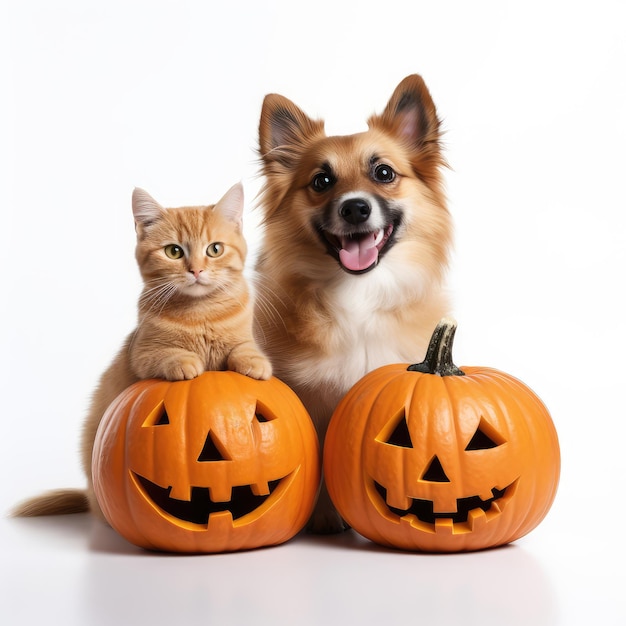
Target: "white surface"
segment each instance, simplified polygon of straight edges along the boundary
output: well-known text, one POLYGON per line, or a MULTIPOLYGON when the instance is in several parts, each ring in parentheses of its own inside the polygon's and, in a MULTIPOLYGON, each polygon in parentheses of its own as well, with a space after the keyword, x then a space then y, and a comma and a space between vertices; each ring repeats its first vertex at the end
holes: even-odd
POLYGON ((329 537, 300 536, 283 546, 241 553, 200 556, 177 556, 152 554, 133 547, 103 525, 82 515, 64 519, 11 520, 3 524, 3 532, 10 541, 11 573, 3 583, 3 613, 15 616, 13 623, 30 624, 52 616, 53 623, 85 625, 132 624, 350 624, 397 623, 517 625, 590 624, 589 618, 599 614, 601 624, 623 624, 618 602, 624 583, 606 575, 607 589, 598 585, 592 572, 577 563, 586 559, 585 551, 561 543, 553 527, 549 548, 550 558, 546 558, 539 541, 524 541, 499 549, 459 555, 429 555, 394 552, 382 549, 352 533, 329 537))
POLYGON ((271 90, 289 96, 312 115, 326 118, 329 133, 360 131, 368 114, 382 109, 396 84, 408 73, 422 73, 447 127, 448 191, 458 239, 450 283, 457 321, 456 360, 459 365, 490 365, 514 374, 535 389, 550 408, 561 440, 563 463, 559 494, 546 520, 528 536, 505 549, 453 556, 406 554, 380 549, 352 533, 332 538, 299 537, 281 547, 238 554, 192 557, 152 555, 136 549, 86 516, 33 520, 0 519, 0 619, 6 624, 239 624, 307 624, 415 622, 437 624, 625 624, 623 520, 626 514, 623 386, 626 220, 624 184, 626 132, 626 6, 621 2, 317 2, 302 9, 294 2, 104 2, 4 0, 0 5, 0 200, 3 274, 0 383, 3 401, 0 444, 0 511, 45 488, 82 485, 77 452, 80 425, 95 381, 134 322, 139 281, 134 262, 130 194, 139 185, 165 204, 213 202, 236 180, 243 179, 248 199, 247 232, 253 250, 257 234, 252 203, 258 187, 254 149, 262 96, 271 90))

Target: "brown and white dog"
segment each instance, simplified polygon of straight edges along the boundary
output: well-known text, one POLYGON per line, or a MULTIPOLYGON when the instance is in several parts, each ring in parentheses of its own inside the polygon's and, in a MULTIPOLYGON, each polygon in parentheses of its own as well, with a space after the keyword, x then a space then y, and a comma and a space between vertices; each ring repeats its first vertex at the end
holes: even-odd
MULTIPOLYGON (((265 97, 260 122, 260 151, 265 179, 261 197, 265 231, 258 259, 257 338, 272 361, 275 374, 293 388, 310 412, 322 442, 335 405, 354 383, 371 370, 388 363, 421 361, 430 336, 448 306, 442 284, 448 262, 452 230, 442 186, 441 168, 445 165, 440 146, 440 123, 431 97, 420 75, 410 75, 398 85, 382 114, 370 117, 367 132, 344 136, 326 136, 323 121, 313 120, 287 98, 272 93, 265 97)), ((323 487, 308 528, 314 532, 338 532, 345 527, 323 487)))

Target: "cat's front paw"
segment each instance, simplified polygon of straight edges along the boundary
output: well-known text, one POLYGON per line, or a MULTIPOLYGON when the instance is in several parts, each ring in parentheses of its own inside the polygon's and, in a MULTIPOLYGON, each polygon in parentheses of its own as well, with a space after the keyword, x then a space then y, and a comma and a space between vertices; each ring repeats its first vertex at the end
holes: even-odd
POLYGON ((268 380, 272 375, 272 367, 270 361, 259 352, 258 354, 240 355, 231 355, 228 362, 229 369, 258 380, 268 380))
POLYGON ((173 359, 168 362, 163 364, 163 377, 167 380, 171 381, 184 380, 189 380, 197 377, 205 371, 204 362, 196 355, 190 354, 173 359))

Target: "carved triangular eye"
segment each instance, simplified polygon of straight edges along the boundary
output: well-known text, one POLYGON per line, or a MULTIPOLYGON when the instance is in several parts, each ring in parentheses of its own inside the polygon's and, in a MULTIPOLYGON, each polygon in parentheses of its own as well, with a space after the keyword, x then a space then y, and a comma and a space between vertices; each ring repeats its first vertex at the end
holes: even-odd
POLYGON ((390 435, 385 441, 388 444, 400 447, 409 448, 413 448, 413 446, 407 424, 405 411, 402 411, 398 417, 398 421, 390 435))
POLYGON ((170 423, 168 414, 164 407, 163 407, 162 411, 154 425, 157 426, 163 425, 167 425, 170 423))
POLYGON ((271 411, 261 403, 257 402, 255 413, 255 418, 259 423, 263 423, 274 420, 276 417, 271 411))
POLYGON ((160 401, 158 405, 153 409, 151 410, 149 414, 143 422, 142 427, 149 427, 166 425, 170 424, 169 417, 165 408, 164 401, 160 401))
POLYGON ((212 436, 210 431, 209 431, 202 450, 197 460, 201 462, 218 461, 227 460, 226 458, 219 449, 218 446, 212 436))
POLYGON ((505 442, 500 435, 496 432, 494 428, 483 419, 481 421, 475 433, 465 449, 467 451, 491 449, 501 445, 505 442))

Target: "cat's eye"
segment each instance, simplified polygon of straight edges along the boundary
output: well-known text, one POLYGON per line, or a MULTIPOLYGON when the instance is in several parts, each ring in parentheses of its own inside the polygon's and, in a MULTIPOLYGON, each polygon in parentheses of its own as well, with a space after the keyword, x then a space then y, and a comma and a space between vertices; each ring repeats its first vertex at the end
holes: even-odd
POLYGON ((215 242, 210 244, 207 248, 206 253, 209 257, 215 258, 221 256, 224 252, 224 244, 220 242, 215 242))
POLYGON ((184 251, 180 245, 174 244, 170 244, 164 247, 165 255, 171 259, 177 260, 184 257, 184 251))

